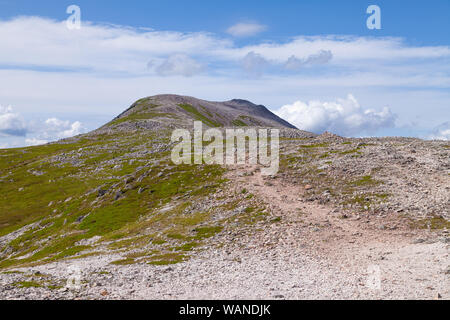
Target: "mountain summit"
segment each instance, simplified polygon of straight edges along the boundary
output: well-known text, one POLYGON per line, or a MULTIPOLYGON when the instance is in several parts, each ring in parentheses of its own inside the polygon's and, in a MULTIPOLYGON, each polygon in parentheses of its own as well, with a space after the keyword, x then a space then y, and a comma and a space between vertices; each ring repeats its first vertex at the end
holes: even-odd
POLYGON ((245 100, 238 99, 222 102, 215 102, 198 99, 193 97, 168 94, 163 95, 157 95, 141 99, 132 104, 131 107, 107 124, 108 127, 119 125, 126 122, 134 122, 138 120, 151 120, 151 121, 175 123, 179 126, 190 125, 194 121, 201 121, 206 125, 210 127, 237 127, 252 126, 271 127, 288 128, 295 129, 295 126, 282 119, 270 111, 263 105, 257 105, 245 100))

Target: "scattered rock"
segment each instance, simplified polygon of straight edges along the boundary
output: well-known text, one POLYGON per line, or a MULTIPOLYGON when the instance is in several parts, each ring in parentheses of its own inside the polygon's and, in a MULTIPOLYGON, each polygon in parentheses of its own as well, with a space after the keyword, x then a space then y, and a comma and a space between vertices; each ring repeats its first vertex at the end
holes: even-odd
POLYGON ((121 191, 117 191, 114 198, 115 201, 119 199, 123 194, 123 192, 121 191))

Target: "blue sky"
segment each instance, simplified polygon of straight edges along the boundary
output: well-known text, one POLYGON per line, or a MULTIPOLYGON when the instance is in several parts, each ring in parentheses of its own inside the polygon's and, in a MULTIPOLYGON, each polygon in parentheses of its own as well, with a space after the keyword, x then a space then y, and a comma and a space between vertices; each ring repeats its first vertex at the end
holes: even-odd
POLYGON ((137 0, 122 1, 114 0, 84 0, 58 1, 41 0, 37 1, 27 0, 2 0, 0 4, 0 18, 5 19, 20 15, 36 15, 61 20, 66 19, 65 9, 72 4, 78 4, 83 10, 83 20, 112 23, 136 27, 147 27, 156 29, 189 32, 207 31, 221 34, 232 24, 242 21, 257 21, 268 26, 268 31, 248 41, 255 41, 265 39, 285 39, 298 35, 343 34, 373 36, 374 32, 366 28, 365 22, 367 17, 365 10, 370 4, 377 4, 382 10, 383 29, 375 32, 377 36, 395 36, 404 37, 413 43, 424 45, 450 45, 450 0, 440 0, 421 1, 413 0, 377 0, 373 1, 343 0, 270 1, 264 0, 240 1, 212 1, 208 0, 178 1, 171 0, 159 1, 137 0))
POLYGON ((302 128, 317 132, 331 130, 346 136, 396 135, 449 139, 450 133, 450 0, 412 1, 119 1, 48 1, 0 0, 0 39, 3 43, 0 61, 0 147, 11 147, 41 143, 93 129, 114 116, 140 97, 161 93, 178 93, 214 100, 242 98, 266 105, 272 110, 302 128), (68 30, 65 25, 67 7, 74 4, 81 8, 81 30, 68 30), (368 5, 377 4, 381 10, 381 30, 369 30, 366 25, 368 5))

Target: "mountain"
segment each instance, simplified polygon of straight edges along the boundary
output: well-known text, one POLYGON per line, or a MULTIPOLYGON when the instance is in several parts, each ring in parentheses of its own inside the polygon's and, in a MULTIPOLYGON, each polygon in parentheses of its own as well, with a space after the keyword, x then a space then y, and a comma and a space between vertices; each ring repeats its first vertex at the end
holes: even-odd
POLYGON ((214 127, 243 127, 248 126, 271 127, 296 129, 295 127, 271 112, 265 106, 257 105, 245 100, 236 99, 224 102, 213 102, 197 99, 192 97, 166 94, 167 95, 158 95, 141 99, 137 101, 129 108, 110 122, 101 128, 101 130, 117 129, 131 130, 136 123, 140 121, 140 126, 144 125, 146 120, 149 127, 156 122, 166 125, 174 124, 178 127, 183 127, 192 126, 192 121, 202 121, 205 126, 214 127))
MULTIPOLYGON (((89 133, 41 146, 25 148, 0 150, 0 180, 2 187, 0 198, 0 267, 32 264, 38 261, 47 262, 75 255, 91 247, 85 241, 99 237, 118 240, 143 232, 137 223, 142 217, 167 207, 166 215, 180 215, 187 205, 185 201, 174 201, 181 196, 190 201, 202 199, 222 185, 225 169, 219 166, 174 166, 170 160, 170 135, 173 128, 192 127, 193 120, 201 120, 206 126, 215 127, 252 126, 275 127, 283 129, 286 135, 301 137, 312 137, 316 135, 297 129, 262 106, 243 100, 233 100, 225 102, 210 102, 190 97, 174 95, 157 95, 136 101, 124 112, 102 127, 89 133)), ((207 216, 201 216, 190 225, 205 225, 205 232, 192 238, 198 241, 214 234, 215 226, 208 232, 207 216)), ((165 228, 160 221, 153 231, 159 235, 157 241, 166 241, 165 228)), ((176 234, 189 240, 187 225, 183 230, 176 230, 176 234)), ((179 254, 166 259, 170 262, 183 256, 179 254)), ((170 218, 166 223, 171 226, 170 218)))
POLYGON ((98 299, 113 298, 198 298, 248 299, 277 298, 430 298, 431 290, 421 286, 431 286, 444 297, 448 297, 448 241, 450 189, 450 146, 448 142, 403 138, 345 138, 329 133, 318 135, 297 129, 263 107, 244 100, 212 102, 177 95, 159 95, 139 100, 112 121, 89 133, 41 146, 0 150, 0 283, 0 299, 44 298, 59 299, 86 298, 98 299), (278 174, 262 177, 260 165, 175 165, 171 160, 171 133, 174 128, 191 127, 194 120, 200 120, 209 127, 274 127, 280 129, 280 160, 278 174), (360 286, 362 280, 373 265, 382 267, 385 290, 370 290, 360 286), (80 286, 72 290, 66 284, 75 272, 82 279, 80 286))

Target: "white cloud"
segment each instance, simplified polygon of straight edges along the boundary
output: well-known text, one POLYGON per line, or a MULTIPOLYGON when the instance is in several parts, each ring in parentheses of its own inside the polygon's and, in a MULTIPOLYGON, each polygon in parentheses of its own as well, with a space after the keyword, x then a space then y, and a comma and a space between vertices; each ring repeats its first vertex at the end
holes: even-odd
POLYGON ((29 138, 25 139, 26 146, 33 146, 42 145, 47 143, 50 141, 45 140, 41 140, 34 138, 29 138))
POLYGON ((86 127, 85 129, 80 121, 71 122, 67 120, 61 120, 57 118, 48 118, 44 123, 34 124, 29 124, 32 128, 31 132, 33 136, 25 138, 25 144, 28 146, 32 146, 45 144, 51 141, 55 141, 61 139, 67 138, 81 134, 86 132, 86 127))
POLYGON ((301 129, 317 133, 328 131, 342 135, 347 136, 361 135, 367 133, 373 133, 382 128, 387 128, 394 127, 396 116, 386 107, 381 111, 376 111, 372 109, 363 109, 353 95, 348 95, 346 99, 339 99, 331 102, 311 101, 307 103, 301 101, 297 101, 292 104, 286 105, 282 107, 274 113, 301 129))
MULTIPOLYGON (((270 66, 276 68, 272 68, 272 70, 277 70, 277 68, 281 67, 276 60, 272 61, 267 60, 263 55, 250 50, 242 60, 241 63, 242 68, 250 75, 255 76, 261 76, 264 70, 270 66)), ((331 51, 327 50, 320 50, 318 53, 310 55, 303 59, 299 59, 294 55, 290 56, 288 60, 281 66, 287 70, 295 71, 299 70, 304 67, 316 65, 322 65, 328 63, 332 59, 333 55, 331 51)))
POLYGON ((450 122, 445 122, 434 129, 432 134, 428 136, 429 139, 436 140, 446 140, 450 141, 450 122))
POLYGON ((67 119, 66 121, 60 120, 56 118, 50 118, 45 121, 45 126, 41 130, 40 136, 45 138, 56 139, 66 138, 78 135, 85 132, 85 128, 82 126, 81 122, 77 121, 71 123, 67 119))
POLYGON ((241 64, 243 69, 250 75, 258 77, 261 76, 264 70, 269 64, 270 63, 259 54, 252 51, 253 52, 250 52, 242 59, 241 64))
POLYGON ((2 107, 0 104, 0 135, 11 136, 26 136, 27 130, 25 122, 19 114, 13 112, 13 108, 9 106, 7 107, 2 107))
MULTIPOLYGON (((23 137, 24 144, 28 146, 33 145, 38 145, 43 144, 60 139, 75 136, 80 134, 86 132, 86 128, 78 121, 73 122, 61 120, 53 117, 48 119, 44 122, 25 121, 21 115, 13 112, 13 108, 11 106, 5 107, 0 106, 0 137, 23 137)), ((20 143, 14 142, 13 144, 0 142, 2 147, 20 146, 20 143)))
POLYGON ((326 64, 327 63, 333 58, 333 53, 329 50, 320 50, 318 53, 310 55, 306 58, 304 59, 300 59, 293 55, 288 59, 284 66, 285 69, 290 70, 298 70, 306 66, 326 64))
POLYGON ((190 77, 200 73, 204 71, 204 66, 188 56, 184 54, 174 54, 169 57, 160 65, 156 69, 157 74, 163 76, 174 76, 181 75, 186 77, 190 77))
POLYGON ((256 23, 237 23, 227 29, 227 33, 235 37, 246 37, 253 36, 266 30, 267 28, 266 26, 256 23))
POLYGON ((188 55, 206 52, 205 56, 217 48, 224 49, 232 45, 229 40, 220 39, 208 33, 203 32, 191 33, 172 32, 133 28, 125 26, 92 24, 84 20, 82 30, 67 30, 65 21, 57 21, 36 17, 21 17, 6 21, 0 21, 0 39, 2 39, 2 50, 0 50, 0 64, 13 67, 18 66, 32 69, 36 67, 67 70, 73 69, 90 72, 103 72, 107 73, 120 72, 131 74, 141 74, 149 72, 146 67, 150 59, 161 62, 168 56, 181 52, 188 55), (23 50, 23 44, 27 44, 27 50, 23 50))
POLYGON ((246 46, 239 50, 235 49, 228 49, 227 53, 232 56, 232 50, 241 52, 256 51, 268 59, 274 60, 283 63, 292 55, 301 56, 307 56, 314 55, 323 50, 333 52, 333 63, 344 66, 353 65, 357 62, 360 65, 369 66, 367 62, 371 62, 378 67, 384 62, 401 61, 405 61, 405 63, 410 59, 431 59, 446 58, 450 57, 450 46, 426 46, 416 47, 408 45, 403 38, 385 37, 331 36, 332 35, 324 36, 299 36, 285 42, 265 42, 258 44, 246 46))
MULTIPOLYGON (((115 25, 95 24, 84 22, 82 30, 67 30, 65 21, 57 21, 36 17, 22 17, 0 22, 0 38, 2 42, 0 53, 0 64, 11 69, 43 69, 92 73, 111 74, 124 73, 137 76, 148 75, 149 67, 170 63, 170 58, 175 59, 180 52, 189 57, 195 57, 197 63, 213 65, 222 73, 229 73, 233 64, 238 64, 248 52, 256 52, 263 58, 276 64, 285 64, 289 58, 294 66, 300 62, 310 64, 328 61, 332 58, 333 66, 347 67, 354 71, 372 72, 396 77, 400 75, 411 78, 422 77, 432 81, 438 75, 445 80, 443 86, 450 86, 449 63, 436 63, 423 71, 424 59, 428 60, 450 58, 450 46, 425 46, 417 47, 406 44, 402 38, 361 37, 351 36, 300 36, 281 42, 263 42, 252 45, 238 46, 231 41, 207 32, 188 33, 150 30, 115 25), (22 50, 25 42, 28 50, 22 50)), ((236 26, 261 26, 258 24, 237 24, 236 26)))

